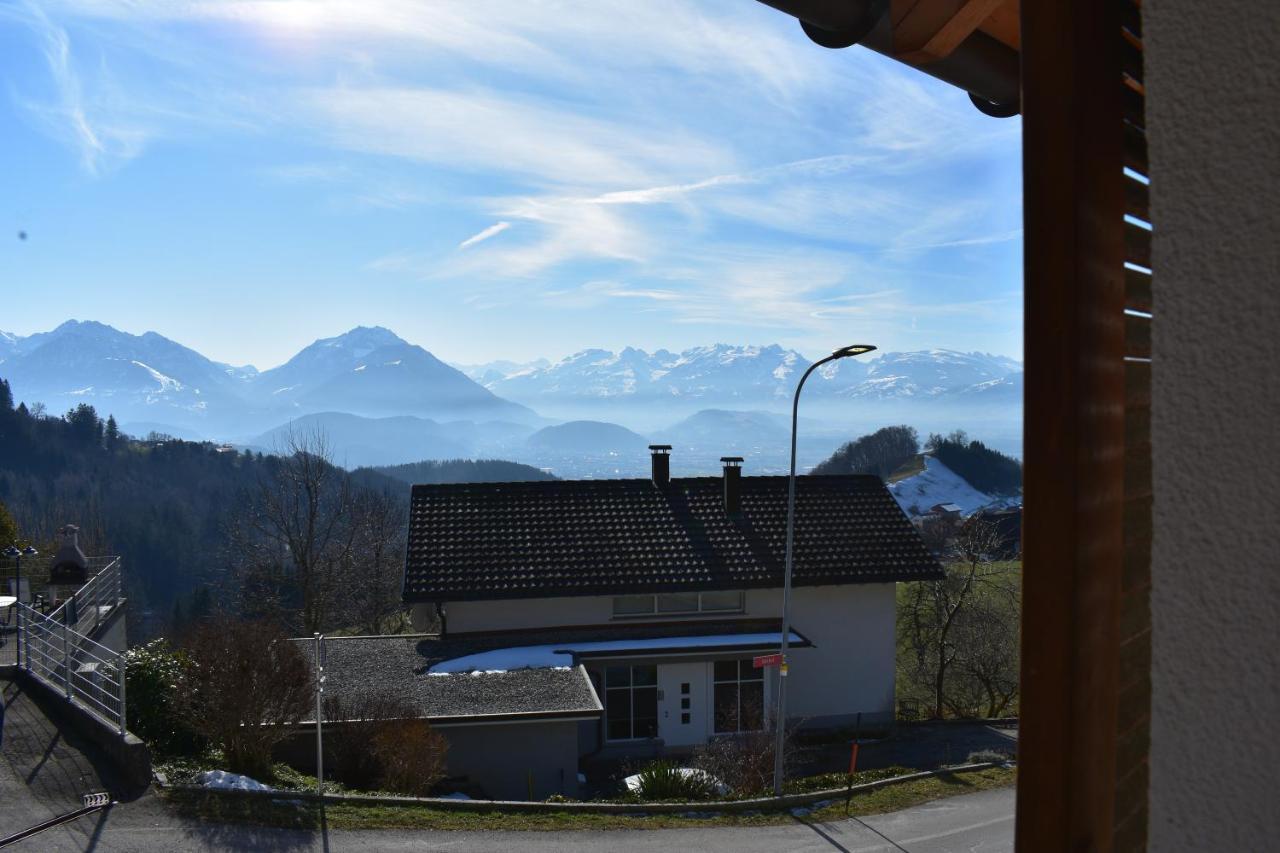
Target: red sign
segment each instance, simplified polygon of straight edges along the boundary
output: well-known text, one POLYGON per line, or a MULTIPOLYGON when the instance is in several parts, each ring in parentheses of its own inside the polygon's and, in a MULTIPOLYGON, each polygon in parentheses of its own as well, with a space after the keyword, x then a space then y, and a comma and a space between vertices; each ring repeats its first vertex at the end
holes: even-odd
POLYGON ((753 659, 753 667, 758 669, 761 668, 782 666, 783 662, 783 655, 778 653, 768 655, 758 656, 753 659))

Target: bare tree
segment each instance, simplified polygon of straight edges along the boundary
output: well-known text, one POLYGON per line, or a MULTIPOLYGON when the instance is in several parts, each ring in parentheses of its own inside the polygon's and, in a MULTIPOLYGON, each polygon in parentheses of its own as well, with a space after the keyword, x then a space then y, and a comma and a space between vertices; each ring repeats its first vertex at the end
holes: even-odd
POLYGON ((906 584, 900 597, 899 618, 900 653, 907 659, 907 670, 914 687, 927 689, 927 703, 936 718, 947 712, 966 716, 974 706, 964 683, 958 683, 954 673, 960 669, 987 693, 986 709, 994 713, 1005 709, 1016 694, 1016 638, 1018 614, 1016 579, 1011 586, 1007 573, 992 568, 992 555, 998 553, 1000 541, 998 530, 992 524, 972 519, 964 524, 952 542, 943 580, 906 584), (1011 685, 1008 672, 1014 673, 1011 685))
POLYGON ((364 633, 377 634, 387 629, 387 617, 399 608, 407 519, 400 502, 386 491, 368 488, 355 491, 351 505, 349 523, 351 528, 350 573, 350 594, 345 600, 347 604, 347 623, 364 633))
POLYGON ((401 504, 387 492, 355 486, 349 473, 332 463, 331 447, 322 431, 289 432, 268 470, 229 525, 228 540, 235 565, 241 612, 252 617, 271 618, 307 634, 351 626, 376 632, 389 612, 396 608, 405 523, 401 504))
POLYGON ((222 618, 199 625, 191 637, 188 652, 191 661, 179 698, 182 713, 194 731, 222 748, 230 769, 263 778, 270 775, 272 748, 288 735, 288 726, 298 723, 311 707, 313 683, 309 667, 296 645, 284 639, 277 626, 263 622, 245 622, 222 618))

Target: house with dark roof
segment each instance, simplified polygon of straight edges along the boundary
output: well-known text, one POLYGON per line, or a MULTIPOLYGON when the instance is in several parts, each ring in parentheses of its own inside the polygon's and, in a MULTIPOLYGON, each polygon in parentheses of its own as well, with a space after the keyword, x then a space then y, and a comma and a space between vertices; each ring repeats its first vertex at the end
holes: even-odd
MULTIPOLYGON (((653 446, 651 478, 636 479, 416 485, 412 492, 403 594, 419 631, 438 626, 439 634, 331 641, 327 689, 406 692, 450 742, 449 772, 478 782, 491 797, 576 793, 580 762, 598 757, 679 753, 715 737, 768 726, 779 669, 755 667, 754 658, 780 650, 788 478, 743 476, 738 458, 726 458, 721 477, 670 478, 669 446, 653 446)), ((890 723, 895 707, 895 583, 938 578, 942 570, 881 480, 873 476, 806 476, 798 480, 788 710, 793 722, 806 726, 890 723)))

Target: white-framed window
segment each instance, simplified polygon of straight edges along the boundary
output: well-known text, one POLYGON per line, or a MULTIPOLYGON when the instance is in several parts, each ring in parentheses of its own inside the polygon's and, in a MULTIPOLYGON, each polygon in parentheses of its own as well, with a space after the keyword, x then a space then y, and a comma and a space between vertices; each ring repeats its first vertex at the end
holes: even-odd
POLYGON ((764 669, 754 668, 752 658, 717 661, 713 664, 713 716, 714 732, 718 734, 761 730, 765 724, 764 699, 764 669))
POLYGON ((744 608, 744 594, 741 590, 663 593, 614 596, 613 601, 613 616, 626 617, 648 615, 668 615, 742 612, 744 608))
POLYGON ((605 669, 605 693, 606 739, 612 741, 629 740, 656 737, 658 726, 657 665, 608 665, 605 669))

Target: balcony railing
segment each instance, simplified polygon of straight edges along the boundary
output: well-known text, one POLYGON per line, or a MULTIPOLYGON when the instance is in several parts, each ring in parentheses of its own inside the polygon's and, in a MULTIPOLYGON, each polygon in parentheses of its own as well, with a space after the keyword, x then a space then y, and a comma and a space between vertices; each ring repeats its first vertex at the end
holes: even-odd
POLYGON ((123 734, 126 730, 127 716, 124 656, 100 644, 61 621, 44 614, 24 604, 17 604, 18 664, 32 675, 123 734))
POLYGON ((70 597, 47 615, 58 622, 66 622, 76 631, 85 635, 92 635, 100 625, 124 599, 122 562, 120 557, 94 557, 88 559, 89 580, 70 597))

